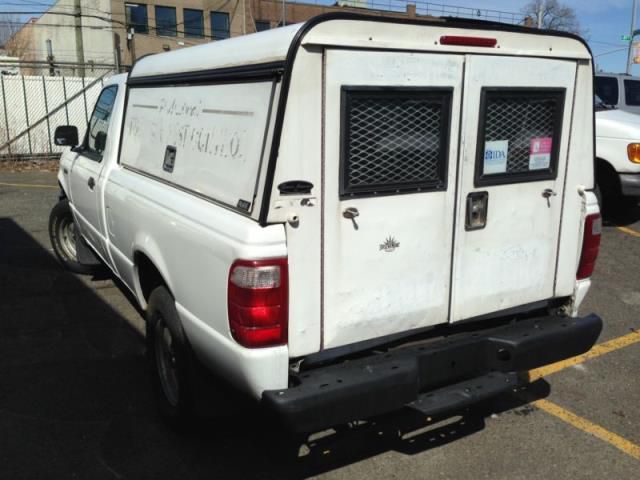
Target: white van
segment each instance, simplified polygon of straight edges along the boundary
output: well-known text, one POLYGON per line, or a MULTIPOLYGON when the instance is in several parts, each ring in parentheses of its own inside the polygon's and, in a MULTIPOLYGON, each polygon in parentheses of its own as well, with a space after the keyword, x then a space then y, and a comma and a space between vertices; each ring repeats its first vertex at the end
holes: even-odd
POLYGON ((517 386, 519 372, 588 351, 598 337, 603 323, 597 315, 576 316, 589 287, 600 240, 600 216, 593 188, 593 59, 584 41, 570 34, 451 19, 412 21, 347 14, 327 14, 300 24, 140 59, 128 76, 116 76, 106 84, 93 114, 86 138, 79 146, 75 127, 60 127, 55 143, 75 147, 61 158, 59 177, 63 197, 50 216, 51 241, 62 263, 77 271, 87 271, 94 257, 111 268, 147 311, 147 345, 160 408, 171 419, 189 413, 194 396, 190 374, 193 358, 270 409, 295 431, 307 432, 409 406, 430 415, 454 410, 517 386))
POLYGON ((600 98, 604 104, 626 111, 637 114, 640 113, 640 78, 632 76, 628 74, 604 73, 597 73, 595 77, 595 92, 600 98))

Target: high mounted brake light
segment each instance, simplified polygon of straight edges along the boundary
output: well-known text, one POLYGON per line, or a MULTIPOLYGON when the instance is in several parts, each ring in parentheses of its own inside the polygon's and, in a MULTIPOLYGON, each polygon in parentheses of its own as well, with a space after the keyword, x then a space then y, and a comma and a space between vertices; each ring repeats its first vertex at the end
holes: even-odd
POLYGON ((440 36, 440 44, 444 45, 465 46, 488 47, 495 47, 497 44, 497 38, 483 37, 459 36, 440 36))
POLYGON ((286 344, 288 327, 288 270, 286 258, 251 261, 247 260, 238 260, 234 262, 229 273, 228 286, 228 316, 231 333, 233 337, 239 344, 249 348, 265 347, 286 344))
POLYGON ((596 261, 599 251, 601 237, 602 223, 601 215, 598 213, 587 215, 585 219, 583 242, 581 257, 577 273, 577 280, 588 278, 592 275, 594 270, 596 261))

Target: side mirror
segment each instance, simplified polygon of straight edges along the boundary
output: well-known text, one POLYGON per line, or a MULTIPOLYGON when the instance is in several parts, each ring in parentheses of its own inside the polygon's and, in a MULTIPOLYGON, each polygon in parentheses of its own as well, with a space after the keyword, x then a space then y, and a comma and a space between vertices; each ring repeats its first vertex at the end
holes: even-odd
POLYGON ((106 132, 102 131, 101 131, 96 134, 95 141, 95 150, 101 154, 104 150, 106 146, 107 136, 106 132))
POLYGON ((79 144, 78 137, 78 132, 77 127, 68 125, 57 127, 54 134, 54 141, 55 145, 60 146, 69 146, 74 147, 79 144))

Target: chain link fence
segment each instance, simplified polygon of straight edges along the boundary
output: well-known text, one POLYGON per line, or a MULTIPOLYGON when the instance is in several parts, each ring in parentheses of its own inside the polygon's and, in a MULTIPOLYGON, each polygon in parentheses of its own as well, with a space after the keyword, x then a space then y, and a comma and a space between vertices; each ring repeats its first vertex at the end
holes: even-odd
POLYGON ((0 162, 58 158, 64 147, 55 146, 53 134, 59 125, 74 125, 78 127, 81 139, 105 79, 116 72, 112 65, 78 64, 35 62, 0 62, 0 155, 0 162))

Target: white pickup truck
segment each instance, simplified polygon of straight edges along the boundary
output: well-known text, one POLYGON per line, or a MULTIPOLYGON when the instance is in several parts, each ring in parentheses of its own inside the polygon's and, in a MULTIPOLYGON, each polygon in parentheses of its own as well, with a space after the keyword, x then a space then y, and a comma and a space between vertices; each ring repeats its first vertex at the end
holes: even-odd
POLYGON ((621 197, 631 197, 632 201, 636 201, 636 197, 640 197, 640 113, 629 112, 604 103, 600 98, 596 96, 596 111, 595 115, 596 129, 596 175, 597 191, 602 206, 602 200, 608 205, 609 200, 615 200, 621 197))
POLYGON ((409 406, 428 415, 454 411, 516 386, 524 371, 590 350, 603 326, 598 315, 577 316, 589 286, 600 242, 600 216, 594 190, 592 54, 582 40, 569 34, 488 23, 445 19, 406 21, 341 13, 324 15, 302 24, 139 59, 130 74, 114 76, 104 87, 81 143, 73 126, 58 127, 55 144, 74 147, 61 158, 59 181, 62 194, 49 219, 52 244, 63 265, 82 273, 98 261, 107 265, 136 298, 147 317, 147 345, 158 401, 163 413, 173 419, 189 414, 194 397, 190 373, 193 358, 264 405, 295 431, 308 432, 409 406))

